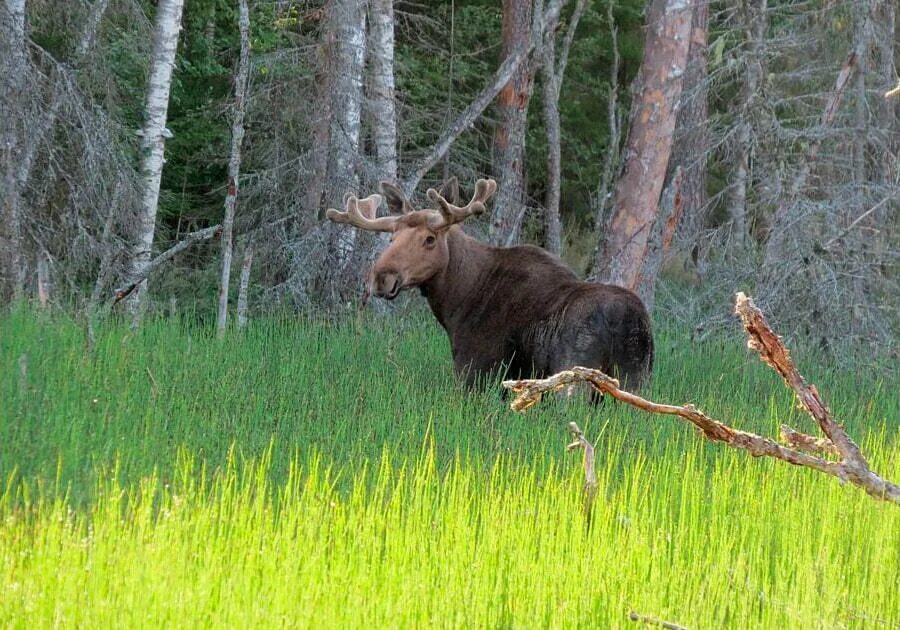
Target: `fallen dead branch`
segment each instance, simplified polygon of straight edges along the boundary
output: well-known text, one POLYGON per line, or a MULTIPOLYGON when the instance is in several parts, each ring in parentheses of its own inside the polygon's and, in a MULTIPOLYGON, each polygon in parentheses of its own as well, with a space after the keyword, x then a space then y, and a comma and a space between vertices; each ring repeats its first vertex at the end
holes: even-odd
POLYGON ((594 447, 585 437, 583 432, 575 422, 570 422, 568 426, 569 430, 573 437, 573 442, 567 446, 567 451, 572 451, 581 448, 584 452, 584 457, 583 462, 585 475, 584 492, 584 509, 588 524, 589 526, 591 517, 594 499, 596 497, 598 485, 596 476, 594 463, 595 459, 594 454, 594 447))
POLYGON ((818 438, 783 426, 781 433, 786 445, 756 434, 735 429, 706 415, 690 403, 680 406, 656 403, 619 388, 618 381, 595 369, 576 366, 545 379, 504 381, 502 385, 518 395, 511 403, 512 410, 524 411, 538 402, 544 393, 557 391, 571 384, 584 381, 592 385, 597 391, 650 413, 678 416, 696 426, 707 439, 747 451, 755 457, 764 456, 781 460, 794 465, 807 467, 859 486, 874 498, 900 505, 900 486, 883 479, 873 472, 857 446, 833 417, 814 386, 808 385, 796 369, 788 351, 781 339, 773 332, 749 297, 739 292, 736 297, 736 312, 741 318, 749 338, 748 346, 759 353, 762 360, 776 370, 795 394, 800 404, 817 423, 826 437, 818 438), (841 461, 825 459, 827 455, 837 455, 841 461))

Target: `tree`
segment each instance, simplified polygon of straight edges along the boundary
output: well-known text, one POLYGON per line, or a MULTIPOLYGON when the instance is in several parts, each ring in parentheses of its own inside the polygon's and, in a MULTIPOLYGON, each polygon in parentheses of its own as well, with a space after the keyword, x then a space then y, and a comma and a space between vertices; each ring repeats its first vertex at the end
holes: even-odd
MULTIPOLYGON (((493 172, 500 185, 494 204, 490 238, 492 244, 511 245, 518 241, 519 231, 524 214, 524 164, 528 107, 533 87, 533 66, 527 63, 520 65, 498 96, 497 105, 499 120, 494 134, 493 153, 493 172)), ((527 48, 532 38, 532 0, 503 0, 502 38, 502 55, 507 58, 520 50, 527 48)))
MULTIPOLYGON (((587 0, 578 0, 569 21, 558 55, 556 49, 556 37, 553 25, 545 24, 541 64, 544 123, 546 128, 548 148, 547 153, 547 189, 545 205, 546 219, 546 248, 553 253, 560 254, 561 248, 560 198, 561 178, 561 131, 559 107, 560 92, 569 54, 580 19, 587 5, 587 0)), ((540 0, 538 6, 542 8, 540 0)))
POLYGON ((244 124, 246 97, 250 65, 250 20, 247 0, 238 0, 239 8, 240 56, 238 67, 235 77, 235 91, 230 158, 228 168, 228 177, 222 233, 222 264, 218 297, 217 322, 217 333, 220 337, 224 334, 227 322, 233 243, 233 230, 235 210, 239 188, 239 179, 241 160, 241 147, 245 131, 244 124))
POLYGON ((129 298, 129 305, 137 322, 145 305, 147 277, 146 269, 150 263, 155 233, 160 184, 164 160, 164 140, 171 135, 166 126, 170 91, 181 23, 184 0, 159 0, 154 29, 154 38, 145 108, 145 123, 141 133, 141 159, 142 201, 138 220, 137 239, 132 251, 130 275, 136 280, 138 285, 129 298))
POLYGON ((672 147, 677 109, 680 99, 690 40, 690 32, 694 7, 691 3, 678 0, 654 0, 647 12, 647 30, 641 67, 632 89, 633 97, 623 171, 616 185, 614 209, 604 244, 595 261, 591 276, 633 290, 638 287, 650 233, 657 219, 657 211, 672 147))
POLYGON ((369 40, 370 78, 371 94, 368 100, 376 155, 376 167, 381 178, 395 180, 397 176, 397 130, 395 104, 394 57, 394 19, 393 0, 369 0, 369 19, 370 29, 369 40))

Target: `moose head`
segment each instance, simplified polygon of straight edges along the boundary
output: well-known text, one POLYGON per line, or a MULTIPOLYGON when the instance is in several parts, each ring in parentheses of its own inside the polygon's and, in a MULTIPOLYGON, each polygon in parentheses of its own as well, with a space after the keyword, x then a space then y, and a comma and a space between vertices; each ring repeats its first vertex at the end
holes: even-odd
POLYGON ((483 213, 487 202, 497 190, 496 181, 481 179, 477 181, 474 195, 466 206, 458 206, 458 186, 454 177, 438 190, 428 189, 427 197, 436 205, 436 209, 415 209, 399 188, 387 182, 382 182, 379 187, 394 215, 385 217, 375 217, 382 199, 381 195, 373 195, 361 200, 352 195, 345 196, 345 210, 328 209, 327 217, 334 222, 347 224, 368 231, 388 232, 393 234, 390 244, 381 254, 370 271, 367 282, 370 292, 379 297, 392 300, 404 289, 420 286, 448 267, 450 256, 447 236, 450 229, 470 217, 483 213))

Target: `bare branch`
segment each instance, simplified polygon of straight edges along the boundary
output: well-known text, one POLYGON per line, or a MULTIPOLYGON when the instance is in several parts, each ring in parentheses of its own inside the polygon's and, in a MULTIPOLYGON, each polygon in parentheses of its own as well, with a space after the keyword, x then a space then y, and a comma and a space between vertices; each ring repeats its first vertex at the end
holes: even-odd
POLYGON ((523 411, 537 403, 545 392, 557 391, 570 384, 584 381, 590 383, 597 391, 650 413, 678 416, 699 428, 707 439, 747 451, 755 457, 764 456, 781 460, 794 465, 807 467, 859 486, 874 498, 900 505, 900 487, 881 478, 870 470, 865 459, 841 426, 835 422, 814 386, 807 385, 795 367, 780 338, 768 327, 761 313, 743 293, 738 293, 736 310, 742 319, 750 339, 749 346, 760 353, 761 359, 776 370, 795 393, 800 403, 817 422, 828 439, 829 448, 811 436, 791 432, 787 441, 798 448, 785 447, 771 439, 755 434, 735 429, 706 415, 691 404, 679 406, 655 403, 619 388, 619 382, 597 369, 576 366, 545 379, 504 381, 503 386, 518 394, 511 404, 512 410, 523 411), (837 452, 843 459, 839 462, 830 461, 800 451, 815 446, 817 452, 837 452))
POLYGON ((578 449, 582 449, 584 453, 583 463, 585 476, 584 489, 584 507, 586 516, 589 523, 593 504, 597 492, 598 486, 595 468, 595 462, 594 447, 585 437, 583 432, 575 422, 570 422, 568 427, 570 432, 573 436, 574 441, 567 446, 567 451, 572 451, 578 449))

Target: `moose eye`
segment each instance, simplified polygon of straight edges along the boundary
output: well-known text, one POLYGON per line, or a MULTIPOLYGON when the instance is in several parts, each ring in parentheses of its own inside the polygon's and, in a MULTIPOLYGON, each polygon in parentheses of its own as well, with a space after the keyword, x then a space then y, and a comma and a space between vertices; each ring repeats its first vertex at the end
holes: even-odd
POLYGON ((430 234, 425 237, 424 242, 424 246, 427 247, 433 247, 436 241, 436 237, 432 234, 430 234))

